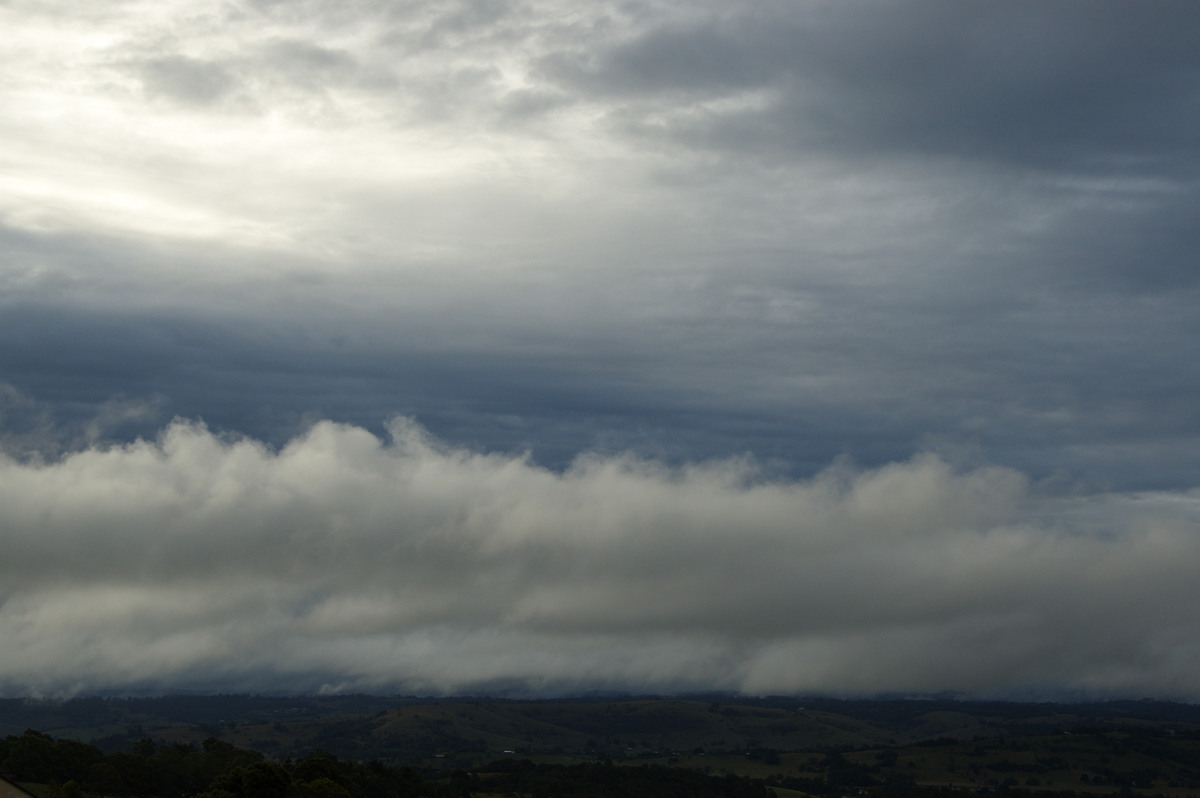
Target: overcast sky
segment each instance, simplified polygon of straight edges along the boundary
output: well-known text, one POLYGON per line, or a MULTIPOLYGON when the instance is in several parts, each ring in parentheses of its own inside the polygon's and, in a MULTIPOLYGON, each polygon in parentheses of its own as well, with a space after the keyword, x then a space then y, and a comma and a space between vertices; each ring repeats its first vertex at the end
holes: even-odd
POLYGON ((567 0, 110 0, 0 0, 0 640, 0 693, 55 695, 129 689, 456 691, 961 691, 984 695, 1126 695, 1200 699, 1200 374, 1195 351, 1200 335, 1200 5, 1190 2, 567 0))

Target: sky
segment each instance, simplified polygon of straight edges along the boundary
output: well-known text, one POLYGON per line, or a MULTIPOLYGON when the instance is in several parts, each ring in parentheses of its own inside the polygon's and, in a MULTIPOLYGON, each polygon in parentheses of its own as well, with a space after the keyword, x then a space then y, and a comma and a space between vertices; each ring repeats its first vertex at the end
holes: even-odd
POLYGON ((1193 343, 1200 338, 1200 49, 1200 4, 1179 1, 885 0, 337 0, 0 0, 0 443, 0 694, 49 696, 175 690, 559 695, 589 691, 1145 697, 1200 701, 1200 374, 1193 343))

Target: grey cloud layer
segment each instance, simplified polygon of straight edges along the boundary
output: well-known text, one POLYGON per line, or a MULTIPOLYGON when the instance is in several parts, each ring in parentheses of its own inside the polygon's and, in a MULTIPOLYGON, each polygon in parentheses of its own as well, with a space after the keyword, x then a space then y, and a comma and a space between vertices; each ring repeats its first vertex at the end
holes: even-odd
POLYGON ((412 413, 457 441, 551 449, 553 462, 608 441, 725 454, 748 450, 811 467, 846 451, 873 463, 904 457, 934 436, 980 445, 995 459, 1043 475, 1060 468, 1136 485, 1195 485, 1200 474, 1176 470, 1197 437, 1189 400, 1198 386, 1187 343, 1196 331, 1194 116, 1193 6, 1160 2, 1151 14, 1117 5, 890 3, 637 4, 366 4, 205 3, 178 14, 132 3, 80 14, 14 5, 4 12, 26 35, 5 65, 8 152, 0 244, 6 261, 3 311, 2 379, 67 424, 112 400, 159 403, 159 425, 178 413, 281 442, 315 414, 376 426, 394 411, 412 413), (499 417, 520 423, 511 439, 487 431, 499 417), (1073 452, 1120 449, 1094 462, 1073 452))
POLYGON ((1067 497, 1044 494, 1015 471, 999 468, 956 470, 932 455, 866 472, 836 465, 808 482, 769 480, 746 461, 721 461, 676 468, 630 456, 587 456, 559 474, 521 459, 449 448, 402 419, 386 443, 358 428, 323 423, 276 453, 251 440, 223 440, 199 426, 177 422, 155 442, 91 449, 46 466, 0 463, 0 521, 5 539, 0 632, 8 643, 0 657, 7 688, 47 692, 194 683, 226 688, 269 675, 281 687, 459 691, 492 687, 553 692, 599 684, 638 691, 715 687, 761 692, 805 690, 1036 690, 1045 687, 1195 697, 1196 594, 1193 577, 1200 555, 1195 529, 1200 503, 1194 493, 1067 497))

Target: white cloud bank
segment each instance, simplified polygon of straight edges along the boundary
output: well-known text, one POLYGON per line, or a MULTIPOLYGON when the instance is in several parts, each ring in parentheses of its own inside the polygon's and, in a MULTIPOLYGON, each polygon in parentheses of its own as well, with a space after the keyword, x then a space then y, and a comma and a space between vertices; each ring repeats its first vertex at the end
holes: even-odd
POLYGON ((964 690, 986 693, 1059 689, 1200 698, 1200 604, 1194 576, 1200 563, 1198 493, 1051 496, 1012 470, 988 467, 962 470, 928 454, 868 472, 837 464, 810 481, 778 481, 742 461, 709 462, 679 469, 632 457, 584 456, 560 474, 515 455, 479 454, 442 445, 410 421, 400 420, 383 442, 363 429, 323 422, 276 453, 254 441, 222 439, 200 425, 177 421, 155 441, 89 449, 47 464, 0 460, 0 689, 14 695, 132 688, 340 689, 429 692, 512 689, 551 693, 594 688, 663 691, 712 688, 755 692, 964 690))

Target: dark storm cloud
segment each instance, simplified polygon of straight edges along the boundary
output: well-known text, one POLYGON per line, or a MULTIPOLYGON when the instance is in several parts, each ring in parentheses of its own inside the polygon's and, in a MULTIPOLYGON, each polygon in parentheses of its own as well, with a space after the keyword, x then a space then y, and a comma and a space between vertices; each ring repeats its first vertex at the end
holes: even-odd
POLYGON ((1050 257, 1057 256, 1056 269, 1069 283, 1063 287, 1068 290, 1093 289, 1122 293, 1135 301, 1143 299, 1145 294, 1196 293, 1200 272, 1186 255, 1200 247, 1200 233, 1193 221, 1200 212, 1200 189, 1195 184, 1175 185, 1161 180, 1143 187, 1097 186, 1097 194, 1108 194, 1107 200, 1098 198, 1092 205, 1065 209, 1059 224, 1041 243, 1050 257))
POLYGON ((643 113, 666 97, 697 108, 662 127, 628 121, 646 133, 654 130, 734 150, 825 147, 872 159, 888 152, 918 153, 940 158, 965 158, 1034 168, 1057 167, 1116 173, 1150 171, 1162 174, 1183 167, 1194 177, 1195 138, 1188 134, 1198 117, 1196 76, 1200 63, 1188 33, 1200 22, 1200 13, 1189 3, 1163 3, 1151 9, 1121 4, 998 2, 959 4, 939 1, 821 4, 768 3, 732 10, 723 8, 653 25, 636 36, 595 52, 555 54, 542 65, 548 77, 583 90, 646 103, 632 108, 643 113), (723 109, 703 106, 703 102, 760 92, 757 102, 723 109))
MULTIPOLYGON (((620 302, 630 287, 592 284, 587 307, 556 292, 531 300, 500 285, 485 289, 489 302, 474 308, 470 288, 455 289, 458 310, 446 316, 450 297, 440 289, 411 294, 398 313, 392 299, 360 303, 353 328, 319 282, 279 292, 216 286, 174 297, 165 292, 141 310, 85 283, 73 282, 74 299, 60 286, 54 302, 13 289, 0 321, 5 340, 21 343, 0 353, 5 380, 59 420, 59 437, 83 442, 96 413, 110 400, 147 402, 158 411, 123 429, 150 436, 174 415, 203 418, 217 429, 241 430, 279 445, 316 418, 337 418, 373 428, 401 407, 452 440, 504 451, 529 449, 543 462, 564 465, 581 449, 644 450, 676 461, 749 452, 809 474, 847 451, 868 465, 897 460, 934 441, 979 446, 990 456, 1042 478, 1060 470, 1133 487, 1189 486, 1198 477, 1186 454, 1196 439, 1192 402, 1196 384, 1187 331, 1196 329, 1189 294, 1156 292, 1132 298, 1110 291, 1031 291, 1028 283, 992 286, 984 299, 958 275, 935 270, 925 275, 905 270, 876 288, 794 284, 788 291, 713 284, 671 298, 643 291, 646 307, 620 302), (655 317, 664 306, 677 315, 669 321, 655 317), (571 327, 555 310, 569 308, 571 327)), ((147 257, 130 249, 128 260, 147 257)))

